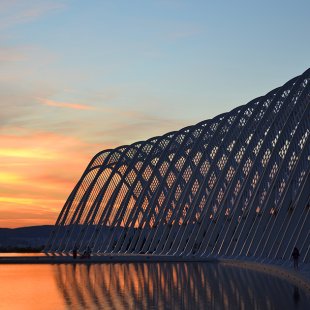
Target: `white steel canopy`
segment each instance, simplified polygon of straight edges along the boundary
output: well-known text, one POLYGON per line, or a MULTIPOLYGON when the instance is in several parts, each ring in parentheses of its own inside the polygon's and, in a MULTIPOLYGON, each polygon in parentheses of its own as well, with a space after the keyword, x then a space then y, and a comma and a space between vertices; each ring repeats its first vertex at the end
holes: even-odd
POLYGON ((302 262, 310 262, 310 181, 309 176, 310 164, 310 68, 306 72, 267 94, 219 116, 162 136, 101 152, 95 155, 67 200, 58 218, 45 250, 49 252, 70 252, 74 247, 82 251, 90 247, 93 253, 144 253, 160 255, 231 256, 251 256, 260 258, 289 259, 294 246, 299 247, 302 262))

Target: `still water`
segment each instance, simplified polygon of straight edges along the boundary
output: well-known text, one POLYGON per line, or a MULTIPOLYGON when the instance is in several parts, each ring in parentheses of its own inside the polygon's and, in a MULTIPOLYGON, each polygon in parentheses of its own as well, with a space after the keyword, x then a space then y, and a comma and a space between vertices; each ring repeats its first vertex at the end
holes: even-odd
POLYGON ((251 270, 243 269, 213 263, 114 263, 116 264, 40 265, 0 265, 0 309, 113 309, 117 310, 126 309, 282 309, 310 309, 310 297, 309 292, 281 279, 251 270))

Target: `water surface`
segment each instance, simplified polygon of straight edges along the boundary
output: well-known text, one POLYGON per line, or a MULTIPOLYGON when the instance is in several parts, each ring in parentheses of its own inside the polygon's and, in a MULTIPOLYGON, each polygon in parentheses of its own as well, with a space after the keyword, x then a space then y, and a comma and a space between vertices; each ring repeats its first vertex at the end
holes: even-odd
POLYGON ((214 263, 114 263, 116 264, 38 265, 0 265, 0 309, 123 309, 261 309, 310 309, 310 296, 308 292, 284 280, 251 270, 237 268, 214 263))
POLYGON ((14 253, 8 252, 10 253, 0 253, 0 257, 22 257, 37 256, 41 257, 44 256, 48 256, 44 253, 39 252, 31 253, 16 253, 12 252, 14 253))

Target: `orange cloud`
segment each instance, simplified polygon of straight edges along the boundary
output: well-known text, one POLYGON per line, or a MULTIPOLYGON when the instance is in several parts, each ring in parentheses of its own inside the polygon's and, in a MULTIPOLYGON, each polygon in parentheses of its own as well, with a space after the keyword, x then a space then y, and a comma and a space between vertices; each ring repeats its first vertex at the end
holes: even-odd
POLYGON ((57 107, 73 109, 80 110, 93 110, 94 108, 93 106, 80 104, 64 102, 56 101, 45 98, 40 98, 40 97, 36 99, 41 103, 41 104, 49 106, 53 106, 57 107))
POLYGON ((24 148, 0 148, 0 157, 8 157, 12 158, 16 157, 23 158, 42 159, 52 159, 55 157, 52 153, 36 148, 22 149, 24 148))
MULTIPOLYGON (((16 184, 20 179, 18 174, 16 174, 8 172, 0 172, 0 184, 3 183, 12 184, 16 184)), ((1 198, 3 197, 0 197, 0 201, 1 203, 1 198)))
POLYGON ((99 151, 106 147, 93 143, 86 143, 79 139, 73 137, 47 132, 32 132, 26 129, 17 131, 12 130, 12 134, 0 134, 0 227, 18 227, 28 225, 54 224, 60 211, 73 188, 92 157, 99 151))

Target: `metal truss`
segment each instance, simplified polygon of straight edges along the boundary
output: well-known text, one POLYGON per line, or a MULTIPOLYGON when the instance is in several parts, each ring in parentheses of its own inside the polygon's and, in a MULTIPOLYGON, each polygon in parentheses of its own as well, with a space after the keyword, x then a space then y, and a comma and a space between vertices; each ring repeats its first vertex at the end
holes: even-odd
POLYGON ((115 253, 188 256, 229 256, 240 257, 245 256, 270 259, 289 259, 294 245, 299 248, 302 262, 310 262, 310 138, 310 68, 306 72, 267 94, 219 116, 165 135, 98 153, 91 161, 63 207, 45 249, 48 252, 70 252, 76 246, 81 252, 89 246, 94 254, 115 253))

